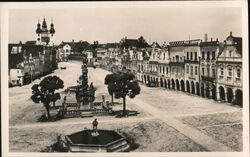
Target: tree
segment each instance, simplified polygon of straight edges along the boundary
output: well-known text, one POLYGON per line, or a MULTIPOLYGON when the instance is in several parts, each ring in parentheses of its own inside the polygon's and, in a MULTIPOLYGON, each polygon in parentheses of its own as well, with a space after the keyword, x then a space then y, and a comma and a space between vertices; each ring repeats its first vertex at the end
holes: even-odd
POLYGON ((106 75, 104 84, 109 86, 107 87, 108 89, 109 94, 111 97, 111 101, 113 105, 114 102, 114 97, 115 83, 116 78, 113 78, 117 76, 113 74, 110 74, 106 75))
POLYGON ((47 112, 48 118, 50 118, 50 103, 52 102, 54 103, 61 98, 60 94, 59 93, 55 93, 55 90, 62 89, 64 86, 64 82, 57 76, 47 76, 49 77, 45 77, 39 84, 34 84, 31 89, 32 89, 32 94, 31 98, 34 103, 38 103, 42 102, 47 112))
POLYGON ((126 96, 129 96, 129 98, 133 98, 137 95, 140 94, 140 87, 137 81, 133 79, 135 78, 134 74, 127 72, 121 71, 123 72, 116 72, 112 74, 108 74, 105 79, 105 84, 109 85, 108 86, 109 93, 113 93, 115 96, 115 98, 122 98, 123 100, 123 116, 125 116, 126 112, 126 96))

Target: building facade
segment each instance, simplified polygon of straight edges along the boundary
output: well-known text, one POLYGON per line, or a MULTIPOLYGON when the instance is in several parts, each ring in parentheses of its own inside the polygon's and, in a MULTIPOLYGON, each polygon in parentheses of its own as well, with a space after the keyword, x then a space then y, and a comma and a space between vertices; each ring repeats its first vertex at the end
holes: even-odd
POLYGON ((128 39, 123 39, 121 44, 125 45, 122 51, 123 57, 122 66, 133 72, 139 81, 147 85, 167 88, 173 90, 177 90, 204 97, 204 98, 213 99, 217 101, 231 103, 242 106, 242 38, 232 36, 231 32, 224 42, 219 42, 218 39, 214 40, 212 38, 208 42, 207 35, 205 35, 205 41, 198 39, 193 40, 177 41, 170 42, 161 46, 155 42, 150 46, 142 48, 137 47, 132 44, 136 40, 132 40, 125 44, 124 44, 128 39))
POLYGON ((234 37, 230 31, 230 34, 226 39, 224 42, 224 48, 222 52, 218 55, 217 64, 217 82, 216 86, 217 94, 217 100, 231 103, 236 104, 240 106, 242 106, 242 38, 238 37, 234 37))

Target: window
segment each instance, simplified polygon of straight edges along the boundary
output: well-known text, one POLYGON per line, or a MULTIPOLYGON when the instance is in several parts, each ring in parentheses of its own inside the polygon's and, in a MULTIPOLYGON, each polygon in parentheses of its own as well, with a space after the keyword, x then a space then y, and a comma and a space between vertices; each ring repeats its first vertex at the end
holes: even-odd
POLYGON ((232 75, 232 69, 233 68, 229 67, 228 72, 228 76, 231 77, 232 75))
POLYGON ((173 63, 174 61, 174 56, 173 58, 173 63))
POLYGON ((197 52, 195 52, 195 61, 197 61, 197 52))
POLYGON ((208 50, 207 54, 207 58, 209 61, 210 57, 210 52, 208 50))
POLYGON ((165 72, 165 67, 163 67, 163 75, 165 72))
POLYGON ((202 52, 202 59, 205 59, 205 52, 202 52))
POLYGON ((193 60, 193 54, 194 53, 190 52, 190 59, 193 60))
POLYGON ((207 68, 207 76, 210 76, 210 68, 207 68))
POLYGON ((229 51, 229 55, 231 58, 232 54, 232 51, 229 51))
POLYGON ((168 70, 168 66, 166 71, 168 75, 169 68, 168 70))
POLYGON ((220 70, 221 72, 222 77, 224 74, 224 68, 222 66, 220 70))
POLYGON ((189 60, 189 52, 187 52, 187 60, 189 60))
POLYGON ((191 77, 193 74, 193 66, 191 66, 191 77))
POLYGON ((237 78, 240 78, 241 76, 241 69, 237 69, 237 78))
POLYGON ((212 69, 212 76, 215 77, 216 76, 215 72, 216 73, 215 69, 212 69))
POLYGON ((187 64, 187 68, 186 72, 189 73, 189 66, 187 64))
POLYGON ((212 54, 212 59, 215 59, 215 51, 213 51, 212 54))
POLYGON ((179 62, 179 56, 177 54, 176 58, 176 62, 179 62))
POLYGON ((160 74, 161 72, 161 65, 160 67, 160 74))
POLYGON ((204 68, 202 68, 202 75, 204 75, 204 68))
POLYGON ((199 74, 198 73, 198 69, 196 65, 195 67, 195 75, 199 74))

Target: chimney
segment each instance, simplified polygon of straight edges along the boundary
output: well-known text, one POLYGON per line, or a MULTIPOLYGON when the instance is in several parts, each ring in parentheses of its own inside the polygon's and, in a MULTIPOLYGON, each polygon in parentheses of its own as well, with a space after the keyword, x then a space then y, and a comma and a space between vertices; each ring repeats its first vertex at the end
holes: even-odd
POLYGON ((74 43, 74 39, 72 39, 72 43, 74 43))
POLYGON ((208 39, 208 34, 206 32, 205 34, 205 38, 204 39, 206 43, 208 39))
POLYGON ((216 38, 217 43, 218 42, 218 38, 216 38))
POLYGON ((211 41, 213 41, 213 38, 211 38, 211 41))
POLYGON ((230 32, 230 36, 232 36, 232 32, 230 32))

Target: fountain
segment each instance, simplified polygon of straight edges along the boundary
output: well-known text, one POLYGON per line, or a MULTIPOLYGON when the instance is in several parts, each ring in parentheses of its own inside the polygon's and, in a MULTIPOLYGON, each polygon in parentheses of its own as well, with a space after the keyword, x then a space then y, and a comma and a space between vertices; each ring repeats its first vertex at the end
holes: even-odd
POLYGON ((90 117, 96 115, 106 115, 112 113, 112 109, 109 105, 109 103, 106 103, 103 95, 103 101, 101 102, 94 102, 95 100, 95 92, 96 90, 92 82, 91 82, 89 86, 88 81, 88 75, 87 60, 86 55, 83 55, 81 68, 82 72, 81 75, 77 81, 79 85, 68 87, 66 91, 66 94, 74 93, 76 101, 72 102, 67 102, 67 96, 64 97, 64 100, 62 104, 62 107, 58 109, 58 114, 57 114, 59 118, 83 117, 90 117))
POLYGON ((66 135, 65 137, 66 145, 69 151, 72 152, 122 152, 129 151, 129 146, 127 142, 125 137, 121 134, 115 131, 111 130, 98 130, 97 127, 98 123, 96 118, 91 125, 93 125, 93 129, 92 130, 86 129, 82 131, 77 132, 70 135, 66 135))

